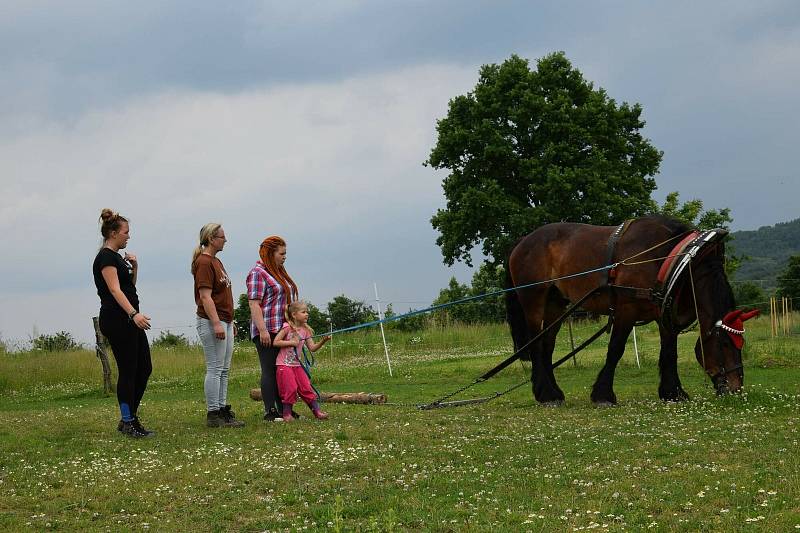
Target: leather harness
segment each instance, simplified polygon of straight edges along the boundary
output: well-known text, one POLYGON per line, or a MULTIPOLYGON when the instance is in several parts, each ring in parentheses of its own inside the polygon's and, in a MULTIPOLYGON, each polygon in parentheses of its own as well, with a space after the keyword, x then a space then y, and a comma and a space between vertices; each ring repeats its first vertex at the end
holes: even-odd
POLYGON ((608 270, 606 285, 610 292, 609 322, 612 322, 618 295, 624 294, 631 298, 652 301, 657 307, 658 320, 669 329, 673 329, 673 312, 677 301, 679 282, 693 259, 704 255, 713 248, 709 245, 717 242, 725 235, 724 231, 718 229, 703 231, 693 230, 686 234, 671 250, 661 265, 654 288, 628 287, 615 284, 619 263, 614 263, 617 244, 634 220, 626 220, 614 230, 608 240, 606 248, 606 264, 614 266, 608 270))

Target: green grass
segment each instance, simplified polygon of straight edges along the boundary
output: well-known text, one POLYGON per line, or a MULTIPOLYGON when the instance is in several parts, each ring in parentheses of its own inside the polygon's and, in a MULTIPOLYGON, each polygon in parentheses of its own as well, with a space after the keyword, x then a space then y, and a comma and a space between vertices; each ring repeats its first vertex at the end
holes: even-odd
MULTIPOLYGON (((330 421, 263 424, 260 404, 248 399, 248 390, 258 384, 258 362, 252 345, 241 344, 235 352, 229 399, 247 426, 239 431, 204 427, 203 357, 199 348, 154 351, 154 372, 141 410, 144 423, 159 432, 154 439, 131 441, 116 433, 116 400, 101 393, 101 368, 93 353, 0 355, 0 530, 74 530, 241 531, 331 529, 336 531, 465 530, 573 531, 583 529, 677 531, 793 531, 800 523, 800 460, 797 453, 800 436, 800 342, 797 337, 770 339, 767 319, 747 323, 745 393, 717 399, 693 357, 694 334, 680 338, 680 373, 692 401, 668 405, 656 399, 658 335, 653 327, 638 328, 641 368, 636 365, 631 345, 615 378, 619 407, 597 410, 587 396, 604 357, 604 338, 556 371, 568 403, 559 409, 535 406, 528 386, 487 404, 420 412, 412 405, 434 399, 466 384, 511 353, 506 326, 457 327, 412 333, 388 332, 394 376, 389 377, 378 331, 344 335, 318 354, 314 381, 324 391, 385 392, 394 406, 329 405, 330 421)), ((526 379, 527 365, 518 363, 458 398, 486 395, 526 379)), ((590 336, 596 324, 575 324, 575 342, 590 336)), ((566 328, 559 338, 559 354, 569 349, 566 328)))

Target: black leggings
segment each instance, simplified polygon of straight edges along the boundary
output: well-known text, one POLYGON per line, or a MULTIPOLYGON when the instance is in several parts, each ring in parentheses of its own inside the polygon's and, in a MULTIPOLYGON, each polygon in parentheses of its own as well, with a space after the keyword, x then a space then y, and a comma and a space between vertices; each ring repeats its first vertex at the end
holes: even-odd
POLYGON ((101 310, 99 321, 100 330, 110 343, 118 368, 117 397, 119 405, 128 404, 131 415, 135 416, 147 385, 148 379, 152 371, 151 356, 147 337, 144 331, 138 327, 126 317, 114 312, 105 312, 101 310))
MULTIPOLYGON (((261 370, 261 383, 260 383, 265 412, 273 410, 282 413, 282 405, 278 393, 276 377, 276 359, 280 349, 275 347, 271 343, 269 347, 264 347, 261 343, 259 337, 253 337, 253 341, 256 347, 258 353, 261 370)), ((277 332, 274 333, 270 332, 270 339, 274 342, 277 332)))

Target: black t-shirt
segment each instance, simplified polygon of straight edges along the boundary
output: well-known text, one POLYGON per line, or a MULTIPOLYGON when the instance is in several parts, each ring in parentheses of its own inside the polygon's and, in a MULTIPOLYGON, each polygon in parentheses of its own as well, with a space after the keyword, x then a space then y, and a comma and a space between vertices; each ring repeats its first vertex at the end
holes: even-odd
POLYGON ((102 269, 108 266, 112 266, 116 268, 117 276, 119 280, 120 288, 135 309, 139 311, 139 301, 135 286, 132 278, 133 270, 131 265, 118 253, 108 248, 104 247, 98 253, 93 264, 93 271, 94 279, 101 302, 101 310, 115 310, 126 313, 116 301, 110 291, 101 273, 102 269))

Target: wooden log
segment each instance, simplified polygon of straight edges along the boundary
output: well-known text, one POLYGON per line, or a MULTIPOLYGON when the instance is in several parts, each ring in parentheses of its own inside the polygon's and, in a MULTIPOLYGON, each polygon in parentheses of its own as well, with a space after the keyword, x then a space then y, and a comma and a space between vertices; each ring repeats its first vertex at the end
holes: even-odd
MULTIPOLYGON (((363 392, 353 393, 323 393, 319 393, 323 402, 332 403, 372 404, 382 404, 386 403, 387 398, 385 394, 381 393, 367 393, 363 392)), ((250 391, 250 397, 255 401, 262 401, 261 388, 252 388, 250 391)))
POLYGON ((114 386, 111 380, 111 369, 108 356, 105 349, 106 342, 105 338, 100 330, 98 317, 93 317, 92 320, 96 338, 96 357, 100 360, 102 368, 104 394, 109 394, 114 392, 114 386))

